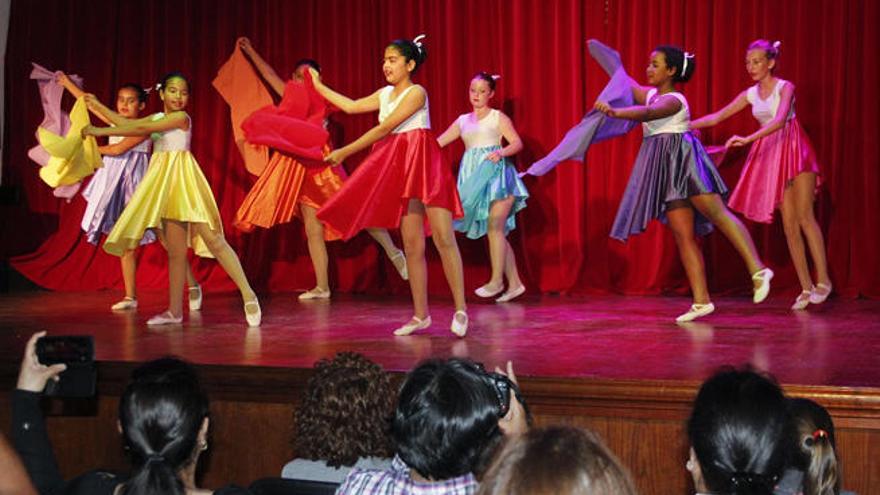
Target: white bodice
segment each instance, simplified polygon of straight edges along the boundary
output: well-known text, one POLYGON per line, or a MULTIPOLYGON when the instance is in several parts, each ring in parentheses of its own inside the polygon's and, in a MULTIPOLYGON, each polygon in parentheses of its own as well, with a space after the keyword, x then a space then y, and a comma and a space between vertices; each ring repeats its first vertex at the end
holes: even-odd
MULTIPOLYGON (((646 137, 658 134, 671 133, 684 133, 688 131, 690 119, 689 107, 686 99, 683 94, 676 92, 672 92, 665 94, 677 98, 681 103, 681 107, 679 111, 669 117, 643 122, 643 132, 646 137)), ((650 104, 654 95, 656 94, 656 89, 651 89, 646 96, 646 105, 650 104)))
MULTIPOLYGON (((775 117, 781 100, 781 92, 786 81, 779 79, 767 99, 763 99, 759 96, 758 83, 747 90, 746 97, 752 108, 752 115, 759 121, 762 126, 765 125, 775 117)), ((786 118, 786 121, 790 120, 795 117, 794 100, 792 100, 789 113, 786 118)))
MULTIPOLYGON (((186 115, 187 119, 190 124, 187 130, 178 128, 159 133, 154 134, 154 152, 190 151, 192 125, 190 117, 186 115)), ((153 115, 153 120, 158 120, 164 117, 164 113, 161 112, 153 115)))
MULTIPOLYGON (((392 133, 396 134, 419 129, 431 129, 429 110, 429 104, 427 95, 426 93, 424 106, 419 109, 395 128, 392 133)), ((411 86, 403 91, 393 100, 391 100, 391 93, 395 87, 389 85, 383 88, 379 94, 380 106, 378 119, 381 124, 387 117, 391 115, 406 94, 418 85, 411 86)))
POLYGON ((496 109, 491 109, 487 115, 478 120, 472 112, 464 114, 458 117, 457 121, 460 131, 461 138, 465 145, 466 149, 477 148, 481 148, 501 145, 502 135, 500 129, 500 112, 496 109))
MULTIPOLYGON (((131 151, 145 153, 150 153, 152 146, 152 139, 145 139, 140 143, 127 151, 131 151)), ((110 136, 108 139, 108 143, 111 145, 116 144, 124 140, 126 138, 123 136, 110 136)))

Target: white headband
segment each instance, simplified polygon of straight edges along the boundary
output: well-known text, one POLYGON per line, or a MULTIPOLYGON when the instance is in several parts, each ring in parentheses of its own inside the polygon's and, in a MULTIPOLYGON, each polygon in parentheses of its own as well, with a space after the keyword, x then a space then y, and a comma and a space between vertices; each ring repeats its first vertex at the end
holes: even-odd
POLYGON ((682 73, 678 76, 680 77, 684 77, 688 64, 688 59, 694 57, 694 54, 688 53, 690 52, 685 51, 684 54, 684 60, 683 64, 682 73))
POLYGON ((417 48, 421 54, 422 51, 422 45, 421 40, 427 37, 426 36, 425 34, 420 34, 412 40, 413 42, 417 47, 417 48))

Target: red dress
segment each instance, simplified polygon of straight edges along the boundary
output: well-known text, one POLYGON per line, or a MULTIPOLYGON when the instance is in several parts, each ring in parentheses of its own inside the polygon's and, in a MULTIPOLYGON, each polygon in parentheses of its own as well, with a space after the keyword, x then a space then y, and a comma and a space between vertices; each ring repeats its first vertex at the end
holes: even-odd
MULTIPOLYGON (((340 232, 343 239, 348 239, 366 227, 387 228, 398 228, 410 199, 415 199, 427 206, 439 207, 449 210, 456 219, 464 216, 451 167, 442 154, 430 126, 427 97, 425 105, 396 128, 392 133, 373 145, 372 150, 347 181, 339 192, 327 201, 318 212, 318 218, 334 230, 340 232)), ((392 113, 403 96, 416 85, 406 89, 395 99, 391 101, 392 86, 386 86, 380 93, 380 123, 392 113)))

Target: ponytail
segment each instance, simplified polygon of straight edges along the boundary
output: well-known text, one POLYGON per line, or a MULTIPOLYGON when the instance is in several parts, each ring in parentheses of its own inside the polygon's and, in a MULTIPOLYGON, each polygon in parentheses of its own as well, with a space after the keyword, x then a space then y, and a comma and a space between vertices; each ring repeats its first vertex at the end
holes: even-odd
POLYGON ((120 495, 156 495, 160 494, 179 495, 185 495, 185 487, 177 473, 164 457, 153 454, 138 467, 136 467, 132 477, 122 486, 120 495))
POLYGON ((792 417, 795 425, 797 435, 793 463, 804 472, 803 485, 803 495, 838 495, 840 491, 841 478, 838 458, 836 453, 833 423, 829 414, 823 407, 811 400, 798 398, 789 400, 792 417))

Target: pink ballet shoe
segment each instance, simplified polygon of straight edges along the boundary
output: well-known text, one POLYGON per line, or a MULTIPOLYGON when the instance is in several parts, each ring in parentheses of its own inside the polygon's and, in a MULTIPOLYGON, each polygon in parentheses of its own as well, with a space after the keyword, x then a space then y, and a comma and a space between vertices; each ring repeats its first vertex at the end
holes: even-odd
POLYGON ((398 328, 393 333, 397 336, 407 336, 418 330, 428 329, 432 323, 431 317, 429 315, 423 319, 413 316, 409 322, 398 328))
POLYGON ((389 259, 392 263, 396 269, 400 277, 404 280, 408 280, 408 270, 405 255, 403 251, 399 250, 393 255, 389 259))
POLYGON ((245 316, 249 327, 256 327, 260 326, 261 322, 261 310, 259 302, 256 298, 254 300, 245 302, 244 305, 245 316))
POLYGON ((329 299, 331 296, 331 291, 323 289, 319 287, 316 287, 312 289, 299 295, 298 298, 301 301, 307 300, 322 299, 329 299))
POLYGON ((774 272, 768 266, 755 272, 751 277, 752 280, 760 282, 760 285, 756 288, 754 288, 753 297, 753 302, 757 304, 763 302, 769 294, 770 286, 770 282, 774 275, 774 272))
POLYGON ((516 298, 525 293, 526 289, 524 285, 520 284, 517 288, 513 289, 509 289, 500 297, 496 299, 496 303, 502 303, 510 301, 516 298))
POLYGON ((465 337, 467 333, 469 323, 469 319, 467 314, 465 311, 459 310, 454 313, 451 325, 451 329, 452 333, 461 338, 465 337), (458 316, 461 315, 461 318, 458 316))
POLYGON ((809 302, 813 304, 820 304, 824 302, 830 295, 832 291, 832 286, 829 284, 820 283, 812 288, 809 298, 809 302))
POLYGON ((198 311, 201 309, 202 301, 202 291, 200 285, 196 284, 198 285, 188 287, 188 299, 189 307, 190 311, 198 311))
POLYGON ((502 292, 504 288, 503 284, 499 285, 497 289, 490 288, 488 283, 474 290, 476 295, 482 298, 490 298, 495 296, 502 292))
POLYGON ((810 302, 812 291, 810 290, 803 290, 797 297, 794 303, 791 307, 792 310, 802 310, 806 308, 810 302))
POLYGON ((687 312, 677 317, 676 322, 680 323, 689 322, 712 313, 716 309, 712 302, 705 304, 693 304, 687 312))
POLYGON ((111 310, 116 311, 121 311, 133 309, 136 309, 138 305, 137 299, 127 296, 122 299, 111 306, 111 310))
POLYGON ((156 315, 150 318, 147 322, 147 326, 156 326, 165 325, 178 324, 182 323, 182 315, 176 318, 171 312, 166 310, 165 312, 156 315))

